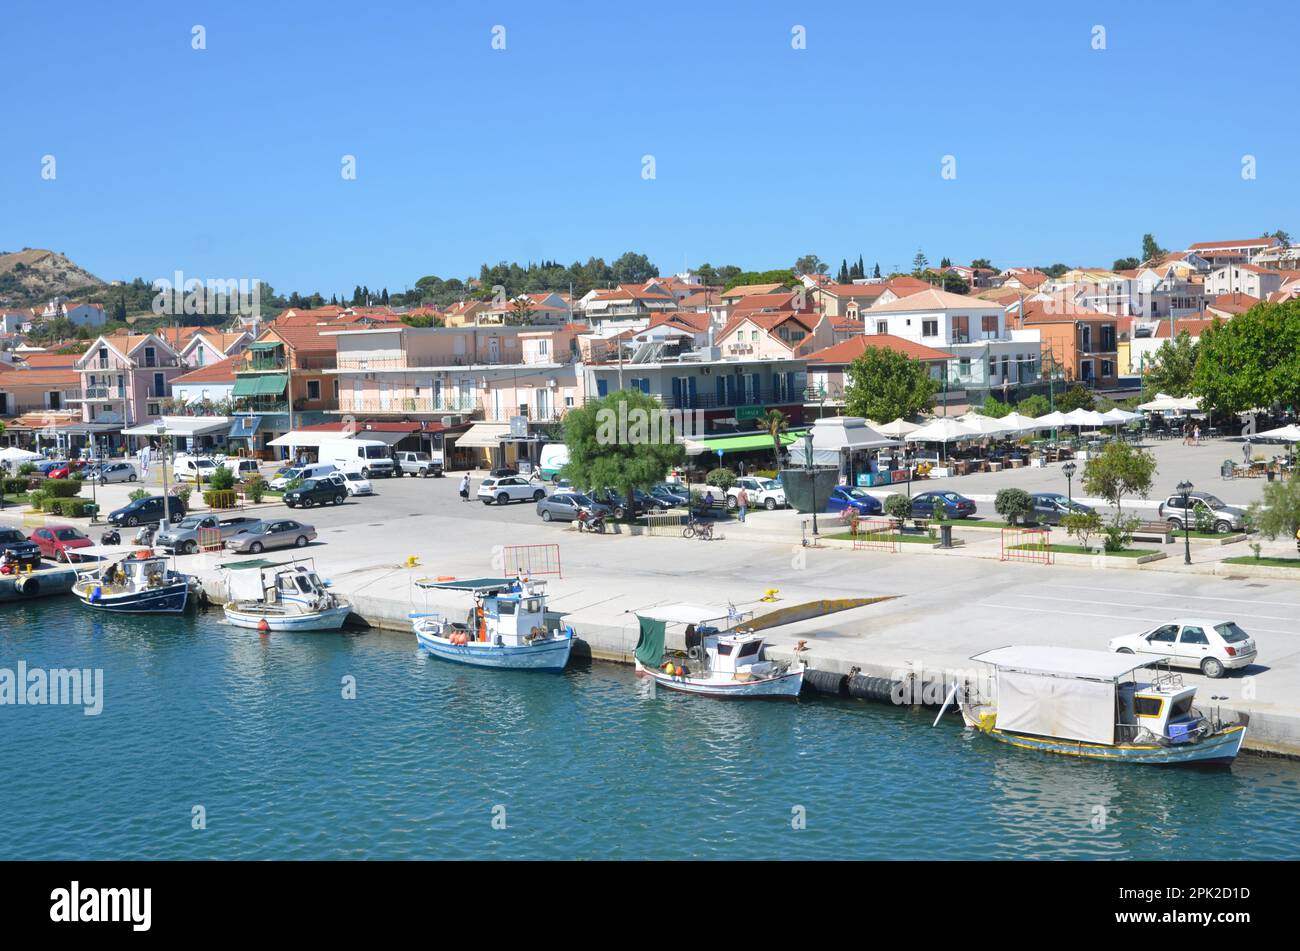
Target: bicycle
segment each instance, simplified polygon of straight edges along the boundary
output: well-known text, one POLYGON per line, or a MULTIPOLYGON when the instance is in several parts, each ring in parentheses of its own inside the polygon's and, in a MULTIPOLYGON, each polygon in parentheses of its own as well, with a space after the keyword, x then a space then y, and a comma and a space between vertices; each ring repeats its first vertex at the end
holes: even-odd
POLYGON ((686 524, 683 530, 683 537, 688 539, 697 537, 703 540, 711 540, 713 536, 713 525, 698 519, 691 519, 686 524))

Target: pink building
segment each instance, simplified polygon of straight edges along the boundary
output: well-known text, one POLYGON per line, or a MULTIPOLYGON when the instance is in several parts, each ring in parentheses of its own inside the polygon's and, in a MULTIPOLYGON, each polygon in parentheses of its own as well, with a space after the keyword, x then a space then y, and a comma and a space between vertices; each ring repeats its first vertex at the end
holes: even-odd
POLYGON ((83 423, 116 424, 128 428, 161 417, 161 402, 170 395, 170 381, 188 371, 177 351, 162 338, 153 334, 100 336, 74 365, 81 377, 80 401, 83 423))

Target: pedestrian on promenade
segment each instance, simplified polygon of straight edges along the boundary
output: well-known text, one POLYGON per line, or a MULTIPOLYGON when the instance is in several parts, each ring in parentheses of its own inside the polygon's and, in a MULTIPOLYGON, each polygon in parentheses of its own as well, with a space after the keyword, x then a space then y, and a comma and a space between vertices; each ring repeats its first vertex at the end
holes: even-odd
POLYGON ((468 473, 465 473, 462 478, 459 490, 459 494, 463 502, 469 502, 470 486, 470 477, 468 473))
POLYGON ((743 524, 746 520, 746 516, 749 505, 749 498, 746 490, 742 487, 737 496, 738 513, 739 521, 743 524))
POLYGON ((1193 429, 1193 444, 1199 447, 1200 443, 1200 427, 1198 423, 1193 429))

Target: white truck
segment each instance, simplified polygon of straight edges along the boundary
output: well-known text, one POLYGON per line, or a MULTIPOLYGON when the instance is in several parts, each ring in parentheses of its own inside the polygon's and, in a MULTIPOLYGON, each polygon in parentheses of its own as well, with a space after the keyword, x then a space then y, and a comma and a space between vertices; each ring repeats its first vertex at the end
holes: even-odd
POLYGON ((728 509, 735 511, 738 507, 737 499, 742 486, 748 495, 749 508, 754 509, 762 507, 768 510, 786 507, 787 501, 783 486, 775 480, 751 477, 740 477, 726 493, 728 509))
POLYGON ((397 451, 394 455, 394 460, 397 466, 397 474, 424 477, 434 476, 439 477, 443 476, 443 455, 441 451, 436 451, 431 454, 421 451, 397 451))
POLYGON ((322 463, 332 462, 339 470, 359 472, 367 479, 394 476, 397 472, 389 445, 379 440, 346 437, 323 443, 318 447, 318 461, 322 463))

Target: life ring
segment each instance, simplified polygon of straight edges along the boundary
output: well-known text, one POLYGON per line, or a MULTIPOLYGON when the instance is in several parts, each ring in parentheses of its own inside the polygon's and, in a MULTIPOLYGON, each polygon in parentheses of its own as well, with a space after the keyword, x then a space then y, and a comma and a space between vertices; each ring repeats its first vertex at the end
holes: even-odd
POLYGON ((15 588, 18 593, 27 596, 37 596, 40 592, 40 579, 29 575, 19 577, 15 582, 15 588))

